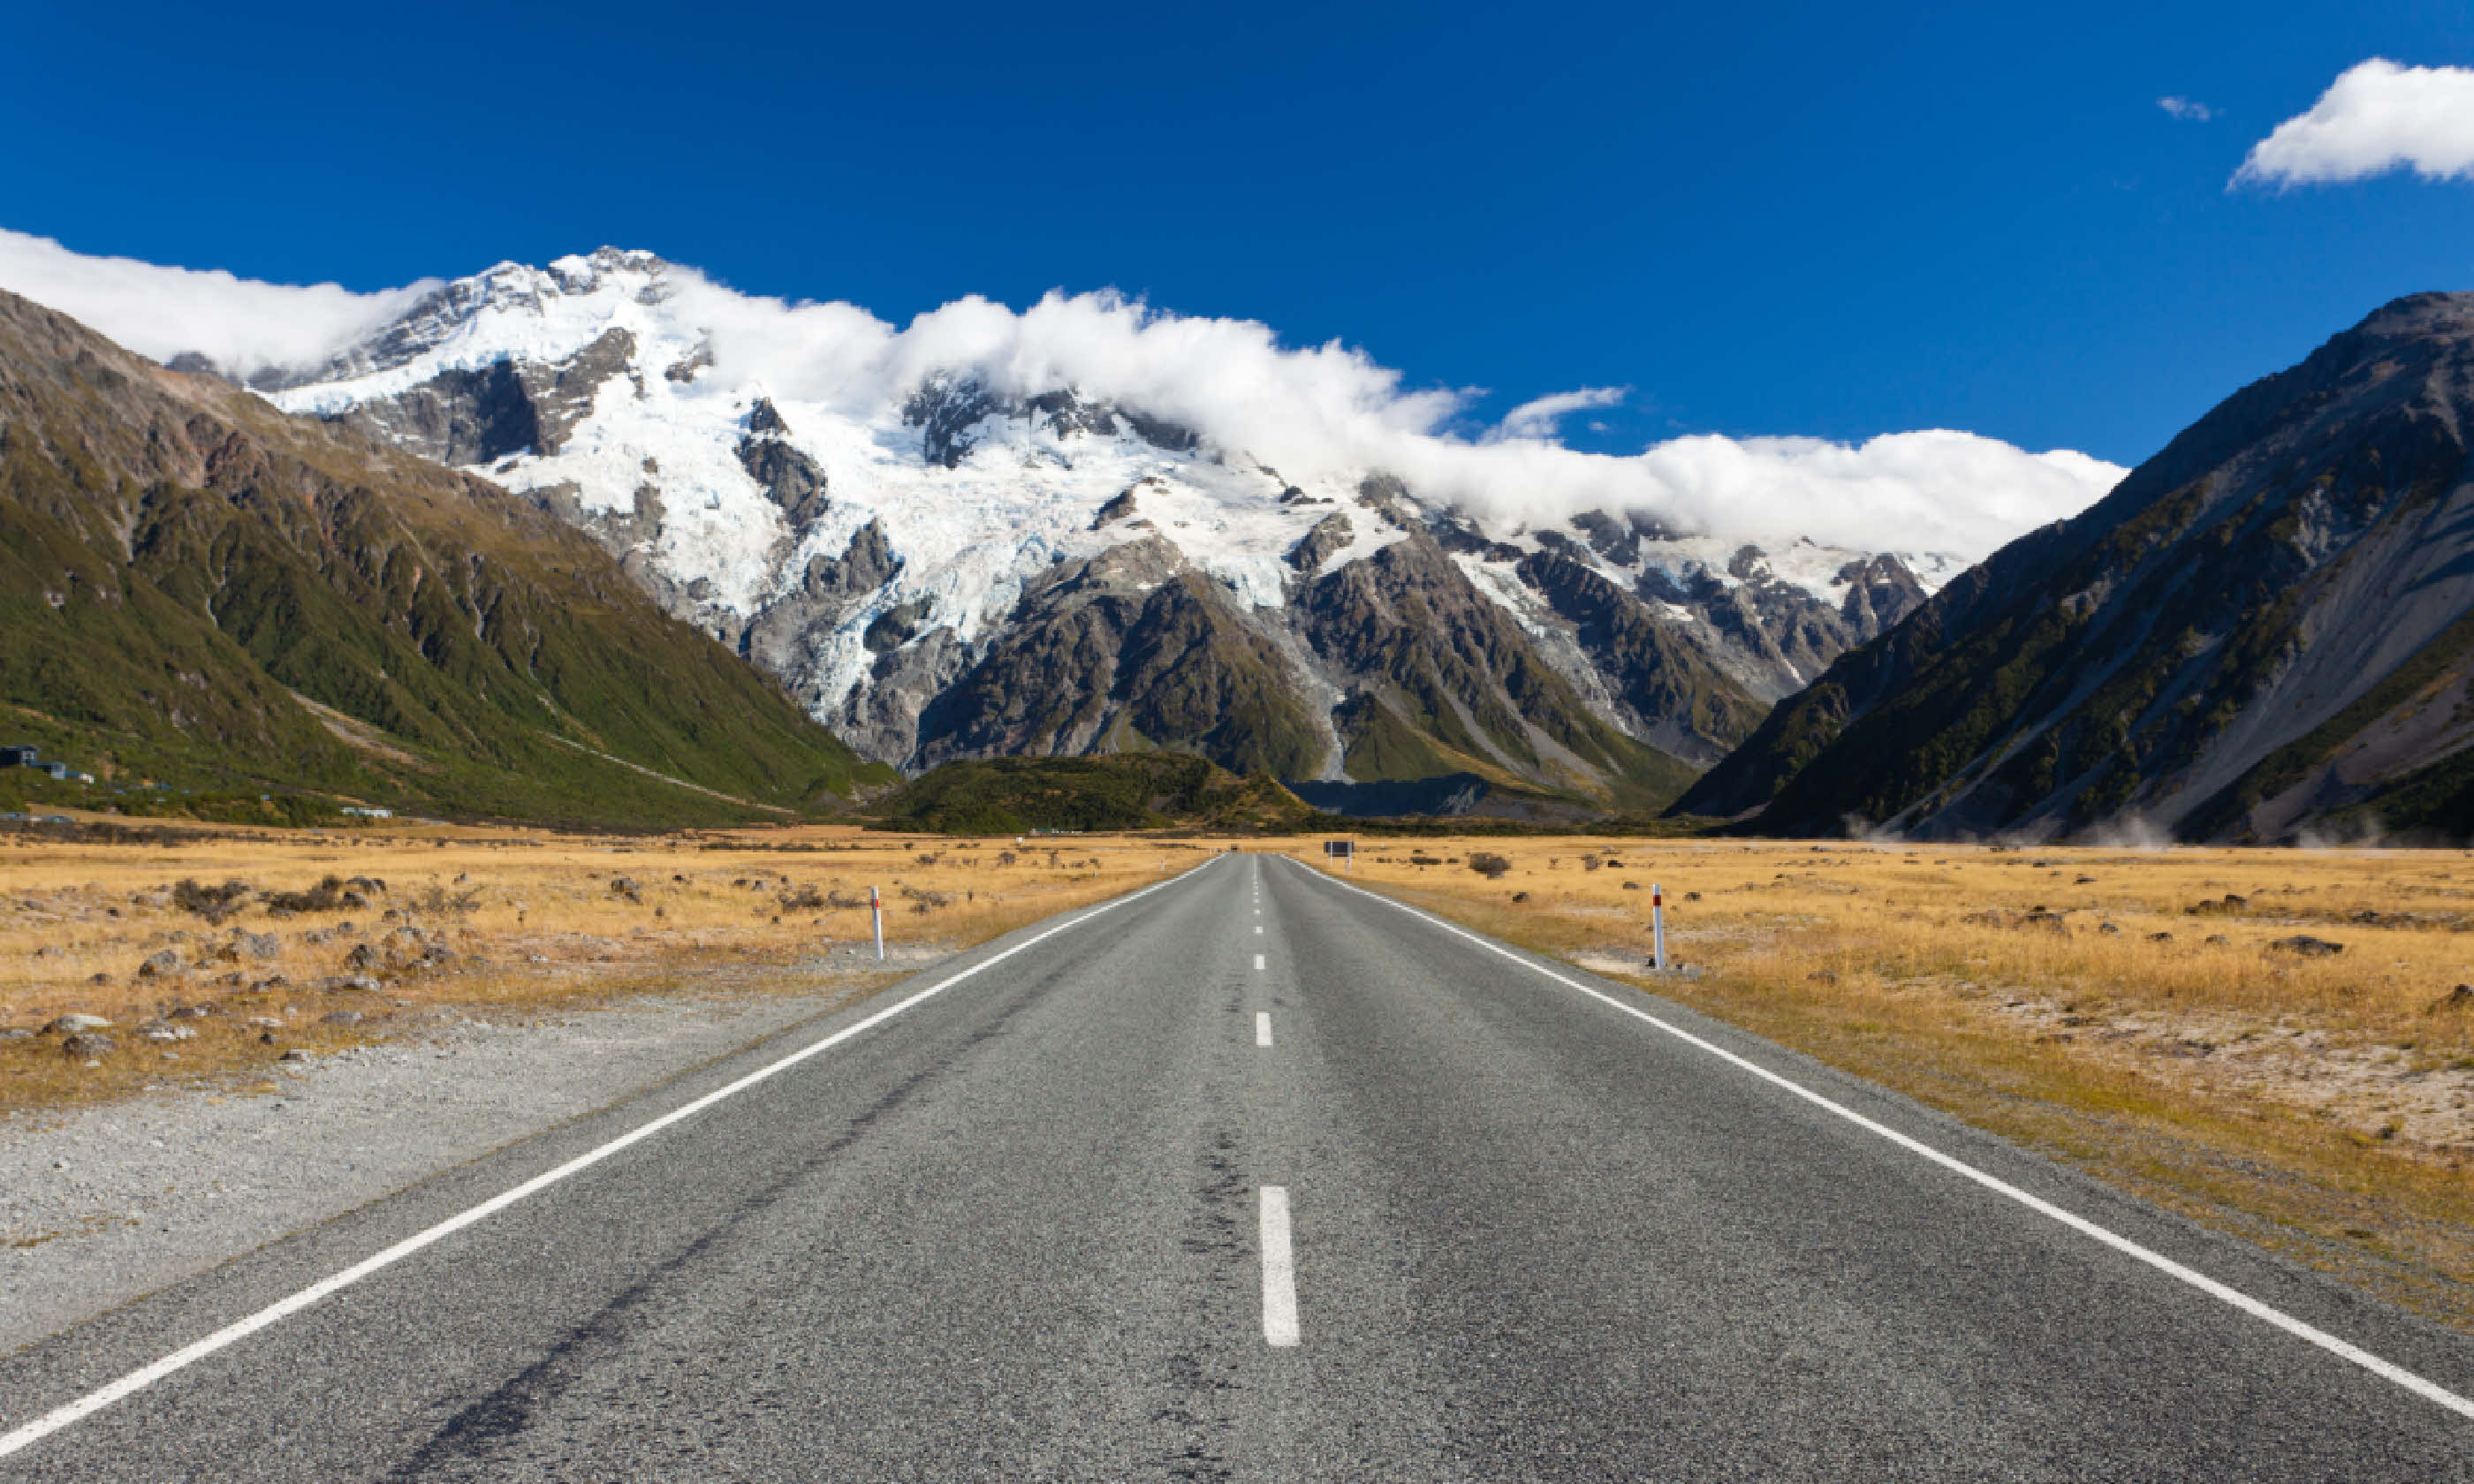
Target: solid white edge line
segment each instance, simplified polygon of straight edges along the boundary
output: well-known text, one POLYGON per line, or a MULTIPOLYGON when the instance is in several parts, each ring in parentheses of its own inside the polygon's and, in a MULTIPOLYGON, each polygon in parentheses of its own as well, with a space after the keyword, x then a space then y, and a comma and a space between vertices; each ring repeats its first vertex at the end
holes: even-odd
POLYGON ((1274 1348, 1297 1347, 1300 1342, 1288 1194, 1284 1186, 1265 1185, 1260 1188, 1260 1232, 1262 1255, 1263 1330, 1266 1343, 1274 1348))
POLYGON ((1104 903, 983 960, 814 1042, 389 1247, 312 1285, 0 1436, 0 1457, 7 1456, 182 1369, 318 1303, 332 1294, 670 1127, 889 1019, 998 963, 1109 911, 1175 883, 1221 859, 1215 856, 1180 874, 1104 903))
POLYGON ((1329 884, 1400 910, 1659 1029, 1673 1038, 1710 1054, 1825 1111, 2183 1282, 2462 1417, 2474 1420, 2474 1401, 2138 1243, 1860 1113, 1657 1016, 1555 971, 1484 937, 1372 891, 1355 887, 1302 867, 1329 884))
POLYGON ((1271 1017, 1267 1012, 1258 1012, 1256 1017, 1256 1046, 1270 1048, 1273 1043, 1271 1017))

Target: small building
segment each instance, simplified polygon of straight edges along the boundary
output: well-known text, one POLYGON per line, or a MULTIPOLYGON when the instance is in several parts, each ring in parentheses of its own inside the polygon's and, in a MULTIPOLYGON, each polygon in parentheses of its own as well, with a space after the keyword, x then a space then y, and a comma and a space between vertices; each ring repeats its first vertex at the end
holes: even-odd
POLYGON ((344 805, 337 811, 345 815, 376 819, 392 819, 393 811, 389 808, 383 807, 344 805))
POLYGON ((14 767, 33 767, 38 765, 38 749, 30 745, 0 745, 0 768, 14 767))
POLYGON ((65 780, 68 771, 67 765, 63 762, 50 762, 32 764, 55 779, 65 780))

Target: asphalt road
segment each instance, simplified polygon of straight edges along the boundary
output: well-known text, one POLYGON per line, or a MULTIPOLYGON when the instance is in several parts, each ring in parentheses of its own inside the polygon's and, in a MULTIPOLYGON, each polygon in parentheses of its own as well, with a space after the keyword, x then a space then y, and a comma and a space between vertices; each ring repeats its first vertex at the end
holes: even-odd
POLYGON ((542 1137, 0 1361, 0 1428, 20 1428, 119 1380, 126 1394, 41 1435, 0 1438, 0 1480, 1828 1479, 2474 1479, 2474 1421, 2397 1378, 2474 1396, 2474 1345, 1689 1012, 1455 932, 1273 857, 1225 858, 1088 918, 1031 928, 968 957, 988 967, 886 1016, 955 966, 594 1119, 542 1137), (303 1304, 300 1293, 852 1025, 864 1028, 303 1304), (173 1368, 165 1357, 255 1314, 262 1326, 173 1368), (2225 1287, 2214 1293, 2122 1249, 2133 1243, 2225 1287), (1844 1109, 1830 1109, 1720 1054, 1731 1053, 1844 1109), (2292 1331, 2298 1324, 2361 1349, 2349 1357, 2292 1331))

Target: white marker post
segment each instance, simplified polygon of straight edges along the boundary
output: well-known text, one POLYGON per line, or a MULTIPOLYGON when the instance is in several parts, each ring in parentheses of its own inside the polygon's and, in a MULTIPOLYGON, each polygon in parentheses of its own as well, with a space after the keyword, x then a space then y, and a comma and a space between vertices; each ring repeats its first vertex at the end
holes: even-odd
POLYGON ((883 961, 885 957, 881 899, 877 887, 870 886, 870 904, 876 952, 879 961, 883 961))
POLYGON ((1667 969, 1662 915, 1662 887, 1654 882, 1652 890, 1653 928, 1653 966, 1655 970, 1662 972, 1667 969))

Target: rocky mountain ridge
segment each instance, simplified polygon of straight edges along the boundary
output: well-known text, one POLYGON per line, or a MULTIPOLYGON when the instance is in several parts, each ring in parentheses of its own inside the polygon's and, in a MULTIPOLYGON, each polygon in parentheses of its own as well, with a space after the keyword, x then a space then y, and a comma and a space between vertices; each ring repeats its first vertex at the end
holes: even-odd
POLYGON ((510 264, 451 284, 326 365, 260 375, 254 384, 281 408, 339 421, 501 483, 594 537, 666 608, 749 657, 861 752, 913 771, 952 757, 1164 748, 1199 751, 1223 766, 1358 781, 1466 772, 1631 804, 1672 789, 1746 736, 1769 706, 1915 607, 1956 562, 1672 531, 1643 514, 1587 512, 1556 529, 1500 529, 1435 504, 1375 469, 1294 481, 1170 419, 1054 386, 1008 393, 968 367, 927 373, 891 402, 857 404, 836 391, 727 373, 660 258, 610 250, 535 269, 510 264))
POLYGON ((2474 834, 2474 294, 2424 294, 2390 302, 2302 361, 2228 397, 2082 515, 2027 535, 1949 584, 1887 634, 1844 655, 1682 799, 1678 809, 1750 818, 1753 828, 1788 835, 1880 827, 1924 837, 2164 835, 2219 842, 2353 838, 2393 829, 2461 840, 2474 834))

